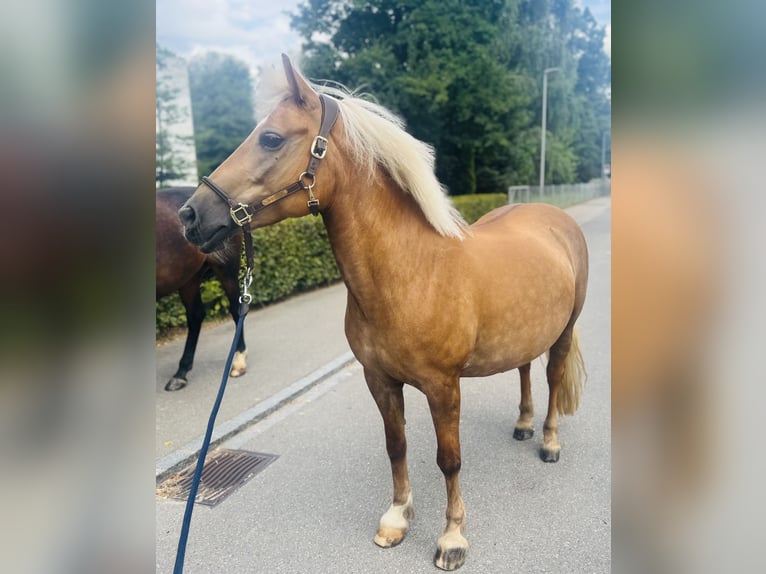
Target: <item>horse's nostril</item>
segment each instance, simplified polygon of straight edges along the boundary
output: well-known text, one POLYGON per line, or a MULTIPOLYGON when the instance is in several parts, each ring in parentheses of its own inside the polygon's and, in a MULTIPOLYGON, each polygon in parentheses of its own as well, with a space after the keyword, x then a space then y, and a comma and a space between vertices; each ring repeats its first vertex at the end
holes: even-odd
POLYGON ((192 227, 196 220, 196 213, 191 206, 185 205, 179 209, 178 213, 181 223, 187 228, 192 227))

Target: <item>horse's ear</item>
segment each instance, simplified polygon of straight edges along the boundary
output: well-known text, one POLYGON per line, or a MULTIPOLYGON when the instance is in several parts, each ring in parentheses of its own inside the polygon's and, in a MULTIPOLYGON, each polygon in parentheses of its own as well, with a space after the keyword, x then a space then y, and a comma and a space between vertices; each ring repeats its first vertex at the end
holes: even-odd
POLYGON ((293 66, 288 56, 283 53, 282 58, 284 68, 286 76, 293 99, 297 104, 302 106, 312 102, 317 95, 308 83, 303 77, 293 66))

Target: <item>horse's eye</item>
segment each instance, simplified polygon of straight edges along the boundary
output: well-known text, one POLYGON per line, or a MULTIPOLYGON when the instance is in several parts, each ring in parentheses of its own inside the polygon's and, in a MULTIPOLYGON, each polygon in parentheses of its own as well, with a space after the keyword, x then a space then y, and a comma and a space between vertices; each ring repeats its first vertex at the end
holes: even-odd
POLYGON ((284 142, 284 138, 278 134, 274 132, 265 132, 260 135, 259 140, 260 145, 264 148, 268 150, 277 150, 282 146, 284 142))

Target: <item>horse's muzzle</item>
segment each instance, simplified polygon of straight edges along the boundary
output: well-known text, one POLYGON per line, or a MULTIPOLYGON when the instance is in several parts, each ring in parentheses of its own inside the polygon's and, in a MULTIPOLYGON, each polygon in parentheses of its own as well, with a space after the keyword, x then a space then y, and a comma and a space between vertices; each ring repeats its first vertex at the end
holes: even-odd
POLYGON ((197 215, 193 207, 185 203, 178 211, 179 218, 183 226, 187 229, 193 228, 197 220, 197 215))
POLYGON ((230 218, 222 223, 215 221, 211 221, 204 225, 202 218, 198 214, 194 207, 187 202, 178 211, 179 218, 184 228, 184 235, 188 241, 195 245, 204 253, 210 253, 218 250, 222 248, 226 239, 236 230, 232 224, 230 218))

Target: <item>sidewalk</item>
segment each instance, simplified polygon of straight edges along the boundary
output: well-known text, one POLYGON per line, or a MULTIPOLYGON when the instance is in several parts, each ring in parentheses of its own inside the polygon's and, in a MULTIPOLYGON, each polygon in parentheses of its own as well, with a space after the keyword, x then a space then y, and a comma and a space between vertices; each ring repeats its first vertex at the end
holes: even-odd
MULTIPOLYGON (((293 384, 329 364, 341 366, 353 360, 344 333, 346 287, 340 283, 329 287, 293 297, 283 302, 260 309, 252 308, 245 320, 245 338, 248 349, 248 373, 238 378, 230 379, 217 419, 217 428, 229 421, 239 426, 247 423, 239 416, 264 403, 293 384)), ((159 475, 189 456, 195 454, 201 441, 218 388, 234 332, 233 321, 202 329, 188 387, 176 392, 166 392, 163 387, 177 367, 185 341, 183 337, 157 347, 156 352, 156 470, 159 475)), ((303 380, 306 386, 313 381, 303 380)))
MULTIPOLYGON (((245 321, 245 337, 248 349, 248 372, 241 377, 229 380, 225 396, 218 415, 214 440, 242 429, 327 376, 353 361, 344 332, 346 289, 342 282, 332 286, 292 297, 285 301, 262 309, 252 309, 245 321)), ((203 328, 195 357, 194 368, 189 374, 189 385, 178 392, 164 392, 164 385, 175 371, 183 349, 184 337, 156 347, 156 474, 158 478, 194 460, 201 441, 218 388, 234 330, 233 321, 214 326, 203 328)), ((601 197, 566 209, 581 225, 610 207, 610 197, 601 197)))

